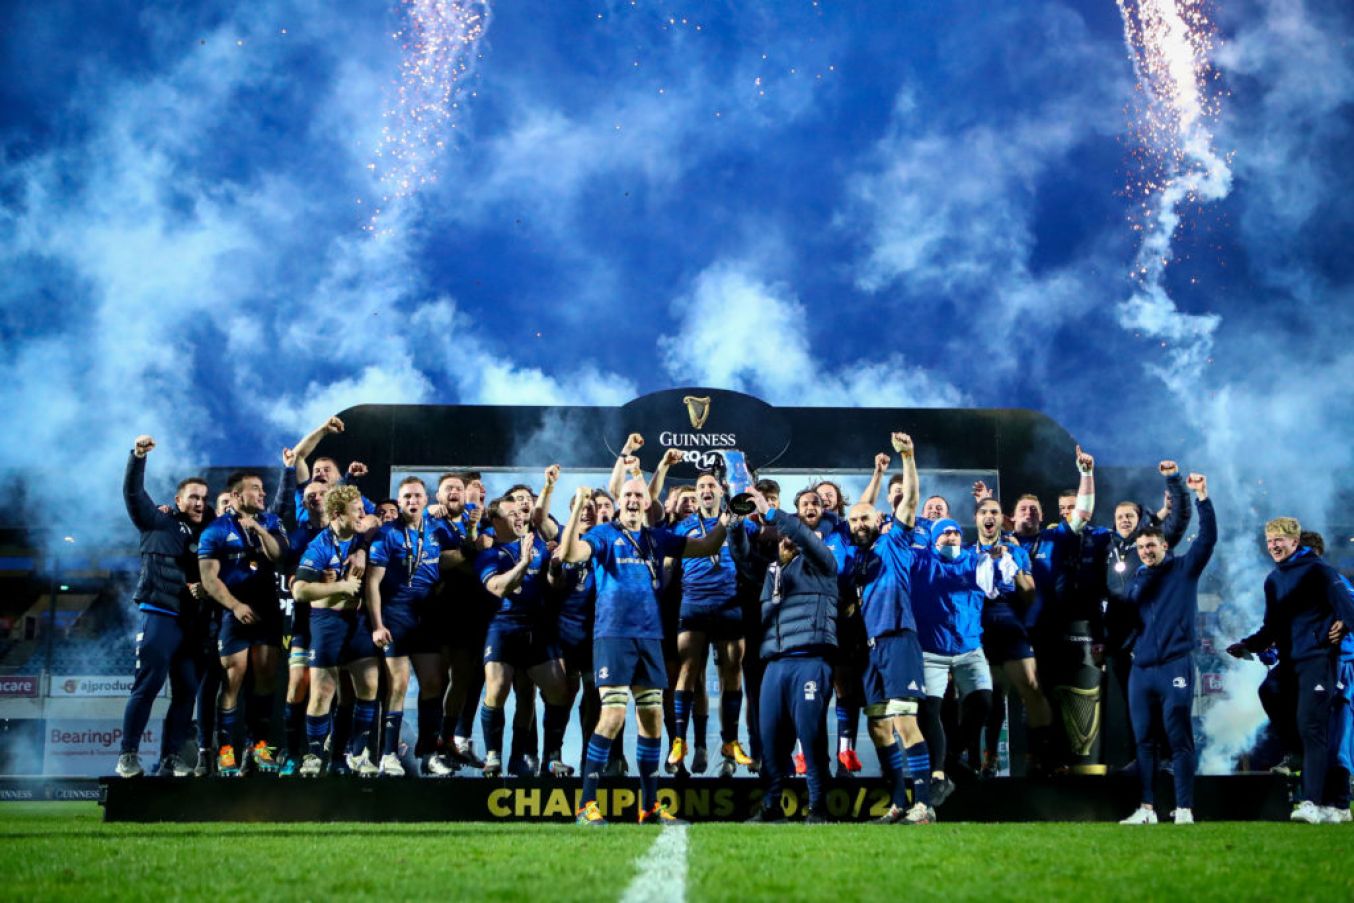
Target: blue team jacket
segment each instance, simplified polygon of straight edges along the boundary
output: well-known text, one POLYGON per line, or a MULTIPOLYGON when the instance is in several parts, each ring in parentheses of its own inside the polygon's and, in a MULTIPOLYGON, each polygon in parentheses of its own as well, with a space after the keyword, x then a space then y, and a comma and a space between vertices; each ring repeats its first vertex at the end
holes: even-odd
POLYGON ((1198 582, 1217 542, 1217 526, 1211 498, 1197 503, 1200 530, 1187 552, 1180 557, 1168 552, 1166 559, 1156 567, 1140 566, 1128 593, 1129 602, 1138 608, 1141 618, 1141 632, 1133 648, 1133 667, 1147 667, 1167 663, 1197 649, 1196 631, 1198 582))
POLYGON ((837 646, 837 564, 834 555, 814 531, 801 523, 798 518, 774 510, 766 520, 798 546, 800 553, 788 565, 782 566, 778 560, 770 565, 764 580, 761 601, 761 614, 763 633, 760 654, 764 661, 787 654, 825 652, 837 646))
POLYGON ((1261 629, 1241 642, 1251 651, 1258 653, 1272 644, 1276 646, 1282 661, 1297 661, 1334 653, 1327 637, 1332 624, 1337 618, 1354 627, 1354 601, 1349 587, 1338 572, 1308 548, 1304 547, 1274 567, 1264 583, 1265 611, 1261 629))

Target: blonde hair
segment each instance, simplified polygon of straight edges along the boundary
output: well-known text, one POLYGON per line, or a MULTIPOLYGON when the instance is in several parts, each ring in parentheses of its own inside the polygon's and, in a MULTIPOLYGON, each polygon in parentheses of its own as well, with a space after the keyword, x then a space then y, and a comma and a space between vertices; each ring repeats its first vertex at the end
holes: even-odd
POLYGON ((361 498, 361 492, 356 486, 344 485, 339 485, 329 489, 324 495, 324 510, 326 515, 330 520, 334 520, 343 514, 353 501, 361 498))
POLYGON ((1265 536, 1280 536, 1290 538, 1299 539, 1301 535, 1301 526, 1297 519, 1289 517, 1279 517, 1268 521, 1265 526, 1265 536))

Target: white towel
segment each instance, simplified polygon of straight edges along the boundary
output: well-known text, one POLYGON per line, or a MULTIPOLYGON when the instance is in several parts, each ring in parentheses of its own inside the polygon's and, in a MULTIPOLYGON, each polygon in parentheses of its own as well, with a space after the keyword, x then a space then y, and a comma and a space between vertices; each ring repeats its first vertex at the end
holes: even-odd
POLYGON ((981 553, 982 557, 977 569, 976 578, 979 588, 983 590, 987 598, 992 599, 998 598, 1003 592, 1013 592, 1015 588, 1015 578, 1018 573, 1018 566, 1010 554, 1003 555, 998 559, 993 559, 989 554, 981 553))

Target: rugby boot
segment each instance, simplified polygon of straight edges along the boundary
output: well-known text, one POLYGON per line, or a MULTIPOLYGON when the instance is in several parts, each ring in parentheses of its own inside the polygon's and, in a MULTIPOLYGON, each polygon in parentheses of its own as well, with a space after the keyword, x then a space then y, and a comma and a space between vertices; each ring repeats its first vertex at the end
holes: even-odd
POLYGON ((672 815, 664 804, 656 803, 648 809, 641 809, 639 813, 639 825, 675 826, 686 825, 690 823, 672 815))
POLYGON ((601 827, 608 824, 605 818, 604 818, 596 801, 590 801, 582 808, 576 811, 576 824, 597 827, 601 827))
POLYGON ((219 748, 217 756, 217 766, 216 771, 219 776, 226 777, 238 777, 240 773, 240 767, 237 761, 233 745, 227 744, 219 748))
POLYGON ((272 774, 277 772, 279 767, 272 750, 265 741, 257 741, 250 750, 250 757, 254 769, 262 774, 272 774))

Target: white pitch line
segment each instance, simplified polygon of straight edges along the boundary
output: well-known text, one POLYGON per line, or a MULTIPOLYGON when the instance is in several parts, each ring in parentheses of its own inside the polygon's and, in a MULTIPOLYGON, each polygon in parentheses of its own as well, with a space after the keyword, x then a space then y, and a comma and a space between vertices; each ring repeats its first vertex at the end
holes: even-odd
POLYGON ((636 874, 621 897, 621 903, 648 903, 653 900, 659 903, 678 903, 685 900, 687 871, 688 827, 683 825, 659 828, 659 835, 649 849, 636 863, 636 874))

